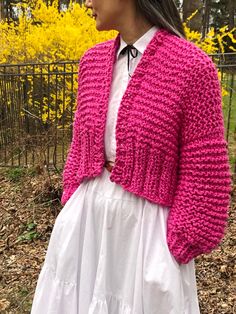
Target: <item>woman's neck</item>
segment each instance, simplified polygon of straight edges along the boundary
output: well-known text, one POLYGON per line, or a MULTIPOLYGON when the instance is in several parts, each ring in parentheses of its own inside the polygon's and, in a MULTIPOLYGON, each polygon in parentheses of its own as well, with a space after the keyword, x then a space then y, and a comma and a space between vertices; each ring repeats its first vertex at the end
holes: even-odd
POLYGON ((154 25, 149 22, 142 16, 133 13, 135 12, 131 10, 127 10, 126 12, 127 13, 122 16, 120 22, 118 27, 117 25, 117 30, 120 34, 123 40, 128 44, 132 44, 134 43, 148 31, 148 30, 154 25))

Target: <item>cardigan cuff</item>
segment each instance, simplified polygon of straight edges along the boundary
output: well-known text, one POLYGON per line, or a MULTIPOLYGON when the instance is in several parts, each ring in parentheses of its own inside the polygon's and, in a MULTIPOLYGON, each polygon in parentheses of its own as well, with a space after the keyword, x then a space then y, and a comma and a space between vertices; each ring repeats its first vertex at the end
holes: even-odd
POLYGON ((195 245, 191 245, 183 235, 181 234, 172 233, 167 235, 167 242, 169 249, 171 253, 177 261, 179 263, 186 264, 192 260, 194 258, 204 253, 210 253, 211 249, 204 248, 204 250, 201 249, 197 244, 195 245))

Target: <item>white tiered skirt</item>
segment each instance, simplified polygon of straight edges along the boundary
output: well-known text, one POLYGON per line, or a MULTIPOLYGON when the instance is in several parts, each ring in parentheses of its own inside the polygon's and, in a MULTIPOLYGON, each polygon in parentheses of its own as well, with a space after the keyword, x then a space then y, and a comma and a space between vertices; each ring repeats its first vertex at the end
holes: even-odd
POLYGON ((153 314, 200 314, 199 310, 196 285, 194 259, 187 264, 179 265, 169 251, 166 241, 166 227, 168 212, 168 208, 157 205, 126 191, 120 186, 109 180, 110 174, 105 167, 101 175, 83 182, 71 197, 57 217, 51 236, 44 264, 39 277, 35 293, 31 314, 153 314))

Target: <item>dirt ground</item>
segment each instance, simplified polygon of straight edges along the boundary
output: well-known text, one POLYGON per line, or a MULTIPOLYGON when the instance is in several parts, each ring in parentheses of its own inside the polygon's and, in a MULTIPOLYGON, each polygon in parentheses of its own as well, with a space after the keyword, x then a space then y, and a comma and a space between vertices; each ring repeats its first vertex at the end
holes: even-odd
MULTIPOLYGON (((30 312, 36 282, 41 268, 54 222, 57 215, 62 207, 59 200, 61 193, 61 174, 49 174, 43 169, 37 168, 26 170, 12 170, 0 169, 0 284, 0 313, 16 313, 21 314, 30 312)), ((202 256, 195 259, 199 301, 201 309, 201 314, 236 314, 236 221, 235 217, 236 201, 236 188, 233 189, 230 214, 227 231, 221 246, 211 254, 202 256)))

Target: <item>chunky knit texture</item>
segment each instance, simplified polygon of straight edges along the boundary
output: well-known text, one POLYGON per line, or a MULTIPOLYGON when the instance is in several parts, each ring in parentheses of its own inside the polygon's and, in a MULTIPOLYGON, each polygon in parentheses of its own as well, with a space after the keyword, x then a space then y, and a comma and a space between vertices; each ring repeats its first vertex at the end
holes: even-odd
MULTIPOLYGON (((125 189, 152 202, 169 207, 167 240, 170 251, 179 263, 186 263, 200 254, 209 252, 218 245, 224 234, 227 221, 231 187, 231 182, 227 146, 224 136, 221 89, 215 65, 205 53, 194 44, 176 36, 163 29, 159 29, 147 47, 130 81, 120 104, 116 128, 117 147, 115 164, 111 173, 110 180, 120 185, 125 189)), ((120 38, 119 34, 116 39, 99 44, 88 50, 83 56, 80 63, 78 85, 78 103, 73 126, 73 137, 63 174, 63 192, 62 201, 64 205, 85 178, 91 178, 101 174, 105 160, 104 141, 105 123, 112 77, 112 73, 120 38)))

